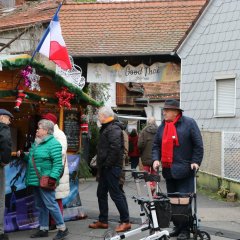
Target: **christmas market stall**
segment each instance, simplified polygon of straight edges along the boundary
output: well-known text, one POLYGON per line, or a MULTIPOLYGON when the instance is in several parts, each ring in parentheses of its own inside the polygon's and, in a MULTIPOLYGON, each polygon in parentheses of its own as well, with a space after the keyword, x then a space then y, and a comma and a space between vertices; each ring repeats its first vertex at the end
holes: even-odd
POLYGON ((80 198, 78 190, 78 167, 83 159, 81 159, 81 135, 86 134, 88 122, 84 121, 82 129, 80 120, 87 105, 92 105, 98 107, 102 105, 90 97, 82 91, 85 81, 81 74, 80 69, 72 63, 72 70, 64 71, 57 68, 55 64, 47 60, 41 61, 32 61, 31 56, 23 54, 21 55, 0 55, 0 100, 1 108, 6 109, 12 113, 14 117, 11 124, 11 130, 13 143, 12 154, 12 162, 5 168, 6 174, 6 198, 5 221, 5 228, 6 232, 34 228, 38 226, 38 213, 35 208, 32 194, 30 190, 26 188, 24 183, 25 171, 25 166, 22 160, 16 157, 16 151, 20 149, 27 152, 35 138, 35 133, 37 128, 37 124, 43 114, 50 112, 55 114, 58 118, 58 126, 65 132, 68 142, 68 153, 67 157, 71 181, 71 191, 68 197, 63 200, 65 220, 81 219, 86 216, 80 198))

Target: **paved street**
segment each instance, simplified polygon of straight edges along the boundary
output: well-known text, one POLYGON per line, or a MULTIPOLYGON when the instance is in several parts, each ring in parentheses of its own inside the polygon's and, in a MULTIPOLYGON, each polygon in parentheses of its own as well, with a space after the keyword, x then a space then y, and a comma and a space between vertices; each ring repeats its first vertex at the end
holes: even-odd
MULTIPOLYGON (((229 203, 220 201, 212 200, 206 196, 198 195, 198 215, 201 220, 200 226, 201 230, 204 230, 211 234, 211 239, 215 240, 240 239, 240 203, 229 203)), ((89 218, 83 220, 68 222, 67 223, 70 233, 69 237, 66 239, 77 240, 83 240, 102 239, 106 230, 93 230, 88 228, 89 223, 97 219, 98 213, 98 208, 96 194, 97 183, 93 178, 85 181, 80 181, 80 194, 83 206, 89 218)), ((136 228, 140 225, 139 211, 139 207, 131 197, 137 194, 135 184, 130 173, 127 173, 127 180, 125 186, 125 190, 129 205, 131 220, 133 224, 132 228, 136 228)), ((109 200, 109 212, 110 228, 114 229, 114 228, 118 223, 119 217, 115 206, 111 200, 109 200)), ((34 230, 26 231, 11 233, 9 235, 11 240, 19 239, 20 240, 31 240, 29 237, 34 230)), ((148 235, 148 230, 138 235, 127 238, 133 240, 137 240, 148 235)), ((164 193, 165 190, 165 184, 163 180, 161 183, 161 188, 164 193)), ((50 233, 48 238, 43 238, 47 240, 52 239, 55 233, 50 233)), ((142 189, 144 192, 144 185, 142 189)), ((176 238, 170 238, 174 240, 176 238)))

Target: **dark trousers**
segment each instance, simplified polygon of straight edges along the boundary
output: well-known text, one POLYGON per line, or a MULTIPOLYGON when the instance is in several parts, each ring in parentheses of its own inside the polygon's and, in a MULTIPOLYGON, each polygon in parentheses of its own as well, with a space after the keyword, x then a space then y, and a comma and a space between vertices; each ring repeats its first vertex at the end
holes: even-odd
POLYGON ((193 193, 194 191, 194 176, 190 176, 190 177, 182 179, 166 179, 167 192, 169 193, 173 193, 177 192, 182 193, 193 193))
POLYGON ((139 161, 139 157, 130 157, 131 165, 131 169, 136 169, 137 165, 138 167, 139 161))
POLYGON ((108 191, 109 193, 111 198, 115 204, 119 212, 120 216, 120 221, 123 222, 129 222, 129 213, 127 201, 125 195, 121 190, 119 186, 119 180, 122 170, 120 167, 114 167, 110 168, 105 168, 101 169, 100 173, 98 186, 97 190, 97 194, 99 207, 100 214, 99 215, 99 221, 106 223, 108 222, 108 191))

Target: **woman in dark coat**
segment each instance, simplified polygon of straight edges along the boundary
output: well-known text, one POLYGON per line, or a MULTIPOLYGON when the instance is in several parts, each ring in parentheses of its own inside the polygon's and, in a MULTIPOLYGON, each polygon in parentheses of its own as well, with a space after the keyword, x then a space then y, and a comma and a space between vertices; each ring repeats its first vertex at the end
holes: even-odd
MULTIPOLYGON (((153 169, 152 164, 152 147, 154 138, 158 128, 154 117, 149 117, 147 122, 147 126, 145 127, 144 127, 139 136, 138 142, 138 146, 142 163, 143 167, 143 170, 151 174, 156 174, 156 171, 153 169)), ((153 193, 155 190, 156 182, 151 182, 150 185, 153 193)))

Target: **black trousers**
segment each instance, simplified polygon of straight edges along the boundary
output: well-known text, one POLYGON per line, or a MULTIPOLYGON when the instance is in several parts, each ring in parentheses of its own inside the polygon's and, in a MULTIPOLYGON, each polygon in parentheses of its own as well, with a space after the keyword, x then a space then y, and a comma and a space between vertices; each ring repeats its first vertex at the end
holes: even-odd
POLYGON ((192 176, 182 179, 166 179, 167 192, 169 193, 173 193, 177 192, 182 193, 193 193, 194 191, 194 176, 192 176))
POLYGON ((119 212, 120 216, 120 222, 129 222, 129 213, 128 206, 125 194, 122 192, 119 186, 119 181, 122 170, 120 167, 111 167, 109 168, 105 168, 101 169, 100 173, 98 186, 97 190, 97 194, 99 207, 100 214, 99 215, 99 221, 106 223, 108 222, 108 191, 109 193, 111 198, 115 204, 119 212))

